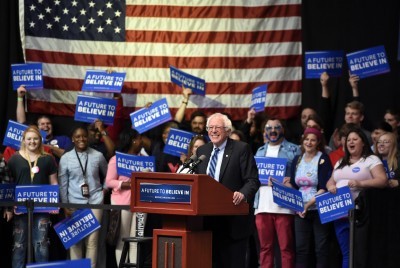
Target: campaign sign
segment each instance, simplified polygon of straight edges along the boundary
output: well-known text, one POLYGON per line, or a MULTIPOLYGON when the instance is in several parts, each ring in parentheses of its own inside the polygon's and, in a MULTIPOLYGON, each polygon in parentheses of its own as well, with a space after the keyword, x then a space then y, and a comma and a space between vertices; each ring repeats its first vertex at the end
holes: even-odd
POLYGON ((113 125, 115 113, 116 112, 117 100, 115 99, 95 97, 82 95, 78 95, 76 104, 75 115, 75 120, 83 122, 92 123, 97 119, 101 120, 104 124, 109 125, 113 125))
POLYGON ((255 157, 258 169, 259 179, 262 185, 268 185, 269 177, 271 177, 278 181, 278 182, 282 183, 285 176, 286 172, 287 159, 283 158, 267 157, 255 157))
POLYGON ((168 203, 172 203, 191 204, 191 195, 192 189, 190 185, 170 184, 160 184, 144 183, 140 183, 140 201, 143 202, 168 203))
POLYGON ((106 92, 120 93, 126 76, 126 72, 117 72, 107 73, 107 71, 101 70, 87 70, 82 88, 82 91, 106 92))
MULTIPOLYGON (((44 203, 59 203, 59 185, 16 185, 15 190, 15 202, 23 202, 27 200, 32 200, 33 202, 44 203)), ((36 213, 58 213, 59 209, 58 207, 44 207, 39 206, 35 206, 33 212, 36 213)), ((27 213, 27 210, 25 206, 17 206, 16 213, 27 213)))
POLYGON ((389 179, 393 179, 395 175, 394 171, 391 171, 388 166, 387 160, 382 160, 383 165, 386 173, 387 178, 389 179))
POLYGON ((26 264, 26 268, 50 268, 48 267, 55 268, 78 268, 76 267, 83 268, 90 268, 91 266, 91 260, 89 259, 80 259, 76 260, 58 261, 51 262, 39 263, 26 264))
MULTIPOLYGON (((24 131, 28 128, 28 126, 14 121, 13 120, 9 120, 6 130, 6 132, 4 136, 3 143, 4 146, 9 146, 16 150, 19 150, 22 140, 22 135, 24 131)), ((47 134, 44 130, 40 130, 43 142, 47 134)))
POLYGON ((273 195, 273 202, 280 206, 286 208, 299 212, 303 212, 304 208, 302 196, 301 192, 293 188, 288 187, 276 181, 273 181, 272 191, 273 195))
POLYGON ((161 99, 155 102, 148 108, 145 107, 130 114, 131 121, 132 123, 132 127, 137 130, 140 134, 145 132, 163 123, 169 121, 172 117, 168 105, 166 98, 161 99))
POLYGON ((28 63, 26 64, 12 64, 11 67, 12 71, 12 75, 13 89, 15 90, 22 85, 24 85, 26 89, 43 89, 43 70, 42 63, 28 63))
POLYGON ((165 144, 163 152, 171 155, 180 157, 182 153, 187 155, 188 151, 189 144, 194 134, 191 132, 185 131, 177 129, 171 128, 165 144))
POLYGON ((0 202, 2 201, 7 202, 5 201, 10 201, 10 202, 15 200, 15 189, 16 185, 14 184, 0 184, 0 202))
POLYGON ((316 51, 312 52, 305 52, 305 78, 309 79, 316 78, 320 78, 320 76, 324 71, 332 77, 337 77, 341 76, 342 72, 343 61, 344 53, 343 51, 316 51))
POLYGON ((390 68, 388 62, 384 46, 375 47, 359 51, 347 54, 347 59, 350 73, 358 76, 361 78, 377 75, 385 73, 390 72, 390 68))
POLYGON ((345 186, 337 189, 336 195, 329 192, 324 193, 316 196, 316 201, 318 212, 320 217, 321 223, 325 223, 341 218, 348 216, 348 211, 354 208, 354 205, 349 187, 345 186))
POLYGON ((91 209, 79 209, 73 213, 71 217, 66 218, 55 225, 54 228, 58 236, 66 249, 68 249, 75 244, 98 229, 100 228, 100 224, 95 217, 91 209))
POLYGON ((262 112, 265 110, 265 106, 267 91, 267 84, 260 86, 252 90, 252 97, 251 104, 250 108, 254 108, 255 112, 262 112))
POLYGON ((176 68, 177 67, 170 66, 170 73, 171 81, 176 84, 182 87, 182 84, 185 88, 189 88, 192 89, 193 94, 201 95, 204 96, 205 94, 206 85, 205 80, 194 76, 184 72, 176 68))
POLYGON ((132 172, 140 172, 144 170, 146 170, 154 172, 155 170, 155 157, 153 156, 140 156, 122 153, 117 151, 116 156, 117 174, 121 176, 131 177, 132 172))

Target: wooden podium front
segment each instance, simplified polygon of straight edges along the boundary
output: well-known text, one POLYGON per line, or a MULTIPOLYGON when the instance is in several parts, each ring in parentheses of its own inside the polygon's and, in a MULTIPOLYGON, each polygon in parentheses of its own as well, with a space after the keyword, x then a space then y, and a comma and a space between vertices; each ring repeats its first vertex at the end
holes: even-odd
POLYGON ((246 215, 250 212, 247 202, 236 206, 232 203, 233 192, 207 175, 199 174, 186 174, 151 172, 133 172, 132 177, 132 188, 131 211, 159 214, 163 214, 162 229, 154 229, 153 234, 153 247, 152 268, 159 268, 207 268, 212 266, 212 232, 203 230, 203 216, 222 215, 246 215), (185 192, 185 199, 174 199, 175 196, 168 196, 169 192, 174 192, 174 190, 164 190, 169 188, 173 189, 180 187, 188 190, 175 190, 179 193, 185 192), (151 194, 151 200, 146 194, 150 189, 157 194, 151 194))

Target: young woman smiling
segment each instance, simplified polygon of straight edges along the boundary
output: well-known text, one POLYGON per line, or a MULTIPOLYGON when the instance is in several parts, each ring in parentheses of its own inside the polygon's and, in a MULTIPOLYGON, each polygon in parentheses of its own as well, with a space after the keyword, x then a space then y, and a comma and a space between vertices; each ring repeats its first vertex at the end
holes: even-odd
MULTIPOLYGON (((22 133, 22 141, 20 150, 10 158, 8 165, 14 183, 18 185, 28 185, 57 184, 57 167, 53 157, 44 152, 42 143, 42 139, 39 130, 36 126, 30 126, 22 133)), ((33 217, 33 226, 32 230, 34 255, 36 262, 47 262, 49 255, 48 228, 49 224, 49 214, 43 213, 35 213, 33 217)), ((14 243, 12 257, 13 268, 25 267, 25 261, 27 245, 28 223, 27 214, 18 214, 14 216, 14 225, 13 229, 14 243)), ((7 220, 11 219, 12 214, 7 213, 7 220)))
POLYGON ((312 249, 315 249, 316 267, 328 267, 329 245, 329 237, 330 225, 321 223, 315 204, 315 196, 323 193, 327 190, 325 186, 332 172, 332 166, 329 158, 324 149, 325 146, 324 139, 320 130, 316 128, 306 128, 301 142, 301 148, 302 154, 294 158, 292 167, 291 180, 288 186, 298 189, 302 194, 304 205, 304 211, 296 214, 295 221, 296 261, 296 267, 310 267, 309 263, 313 254, 312 249), (312 238, 314 238, 314 246, 311 245, 312 238))
POLYGON ((399 187, 400 173, 400 165, 399 161, 400 159, 398 154, 396 134, 390 132, 384 134, 379 137, 375 147, 375 153, 382 159, 380 160, 386 161, 388 170, 387 176, 389 172, 389 179, 388 183, 391 188, 399 187))
MULTIPOLYGON (((345 154, 343 158, 337 162, 332 175, 327 184, 327 188, 329 192, 336 194, 336 189, 345 186, 349 186, 352 194, 353 199, 357 198, 362 188, 384 188, 387 184, 387 180, 383 165, 380 159, 372 153, 367 137, 361 129, 358 127, 350 130, 346 138, 345 149, 345 154)), ((342 252, 343 260, 342 267, 345 268, 349 267, 349 239, 350 235, 349 231, 350 225, 348 218, 342 218, 344 219, 335 220, 334 225, 337 239, 342 252)))

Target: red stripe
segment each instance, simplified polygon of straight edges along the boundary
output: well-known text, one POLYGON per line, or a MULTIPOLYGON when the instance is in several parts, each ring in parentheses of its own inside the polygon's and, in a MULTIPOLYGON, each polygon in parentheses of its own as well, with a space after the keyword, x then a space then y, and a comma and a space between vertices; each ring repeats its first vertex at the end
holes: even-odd
POLYGON ((207 68, 227 69, 240 67, 242 69, 264 68, 285 67, 296 67, 302 65, 302 55, 296 55, 269 56, 259 57, 168 57, 146 56, 120 56, 89 54, 77 54, 61 52, 55 52, 35 50, 26 50, 26 56, 28 61, 43 62, 47 63, 75 65, 96 66, 110 66, 124 68, 165 68, 170 65, 196 69, 207 68))
POLYGON ((126 17, 146 17, 183 18, 241 18, 245 19, 256 18, 267 18, 282 17, 301 16, 301 4, 295 4, 293 5, 258 6, 250 7, 226 6, 201 6, 197 7, 191 6, 168 6, 164 5, 154 6, 147 5, 143 6, 139 5, 127 5, 126 10, 126 17))
POLYGON ((301 30, 291 30, 269 31, 243 32, 191 32, 157 31, 142 31, 126 30, 126 42, 138 42, 136 43, 144 42, 169 43, 189 44, 204 43, 216 44, 220 43, 227 44, 240 44, 263 43, 268 39, 268 43, 285 42, 301 42, 301 30))
MULTIPOLYGON (((75 105, 65 104, 61 103, 50 103, 39 101, 32 100, 28 100, 28 105, 29 111, 42 114, 48 114, 64 116, 74 116, 75 110, 75 105)), ((292 107, 278 107, 266 108, 265 112, 271 117, 286 119, 293 117, 299 114, 300 110, 300 106, 292 107)), ((211 115, 212 113, 219 112, 227 113, 231 115, 232 120, 242 120, 246 118, 248 109, 240 108, 207 108, 202 110, 208 115, 211 115)), ((138 107, 134 108, 128 107, 130 108, 124 108, 123 112, 124 114, 124 118, 129 118, 129 114, 134 111, 143 107, 138 107)), ((186 120, 188 120, 191 113, 197 109, 188 108, 186 111, 186 120)), ((171 108, 170 111, 173 116, 177 110, 176 108, 171 108)))
MULTIPOLYGON (((240 83, 207 83, 206 94, 249 94, 256 87, 263 84, 268 83, 268 93, 278 93, 301 92, 301 81, 267 81, 264 83, 257 82, 257 83, 248 82, 240 83)), ((125 82, 122 91, 123 93, 142 94, 181 94, 181 89, 176 85, 169 82, 164 83, 150 82, 125 82)), ((50 88, 62 90, 80 91, 84 80, 72 79, 63 79, 44 77, 44 84, 45 88, 50 88)))

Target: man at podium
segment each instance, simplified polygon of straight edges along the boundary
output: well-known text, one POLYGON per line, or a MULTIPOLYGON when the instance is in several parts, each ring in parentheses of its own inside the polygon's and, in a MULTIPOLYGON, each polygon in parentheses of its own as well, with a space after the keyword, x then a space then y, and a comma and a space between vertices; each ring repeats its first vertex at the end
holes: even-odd
MULTIPOLYGON (((235 205, 245 202, 252 204, 255 194, 260 186, 257 166, 250 146, 246 143, 230 139, 229 136, 232 129, 232 124, 228 117, 220 113, 215 113, 208 118, 206 128, 211 142, 198 148, 196 153, 198 157, 204 155, 204 159, 197 167, 196 173, 201 174, 207 174, 222 184, 233 192, 232 201, 235 205)), ((248 215, 232 216, 220 216, 206 217, 205 222, 205 228, 211 230, 213 235, 213 244, 212 257, 213 267, 241 268, 245 267, 246 247, 248 239, 251 233, 252 211, 248 215)))

